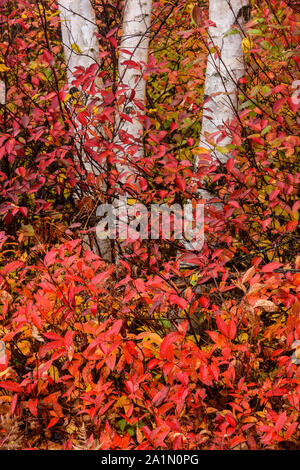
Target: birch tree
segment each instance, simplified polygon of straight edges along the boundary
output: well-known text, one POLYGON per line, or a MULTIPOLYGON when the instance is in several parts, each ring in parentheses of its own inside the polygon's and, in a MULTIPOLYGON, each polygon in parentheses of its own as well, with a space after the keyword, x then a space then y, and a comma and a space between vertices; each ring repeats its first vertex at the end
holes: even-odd
MULTIPOLYGON (((249 0, 209 0, 209 18, 216 26, 210 26, 208 31, 209 41, 209 53, 207 62, 204 94, 205 98, 210 98, 205 107, 203 114, 200 141, 200 147, 208 150, 213 161, 224 163, 229 157, 228 153, 223 153, 215 149, 215 144, 221 130, 225 133, 225 137, 218 145, 225 146, 231 143, 230 133, 227 127, 236 115, 238 100, 238 81, 245 73, 244 57, 241 43, 243 38, 243 33, 249 14, 249 0)), ((212 197, 209 192, 202 189, 201 194, 203 198, 208 199, 212 197)), ((197 159, 195 163, 197 168, 199 163, 197 159)))
POLYGON ((90 0, 59 0, 58 5, 60 12, 62 37, 69 87, 71 87, 74 79, 74 75, 77 66, 87 68, 93 64, 98 63, 99 49, 99 44, 96 35, 98 31, 96 23, 95 13, 90 0))
MULTIPOLYGON (((96 23, 96 19, 94 10, 90 0, 60 0, 58 4, 60 12, 62 37, 69 89, 71 89, 76 73, 77 66, 86 69, 94 64, 98 64, 99 50, 99 43, 96 35, 98 31, 96 23)), ((97 172, 97 168, 93 164, 90 159, 86 166, 86 170, 90 171, 97 172)), ((96 89, 100 91, 103 84, 101 79, 98 76, 95 81, 96 89)), ((84 93, 81 93, 81 100, 88 104, 88 100, 84 93)), ((82 130, 83 126, 77 121, 75 116, 76 128, 82 130)), ((102 98, 100 93, 97 93, 95 97, 101 102, 102 98)))
MULTIPOLYGON (((146 91, 146 81, 144 77, 145 68, 148 58, 151 20, 152 0, 126 0, 125 4, 122 27, 122 34, 119 52, 118 67, 118 74, 119 78, 118 89, 118 95, 124 95, 123 102, 119 110, 120 114, 120 118, 117 124, 117 168, 119 175, 119 183, 124 184, 136 183, 138 173, 136 169, 138 162, 144 155, 143 142, 143 125, 140 117, 143 113, 143 109, 145 105, 146 91)), ((122 222, 119 227, 120 232, 126 231, 128 206, 127 201, 128 196, 125 190, 126 193, 114 200, 114 205, 118 214, 118 220, 125 223, 122 229, 122 222)))
MULTIPOLYGON (((99 52, 99 43, 96 35, 98 31, 95 14, 93 7, 90 0, 59 0, 58 5, 60 12, 62 39, 67 73, 68 85, 71 90, 75 76, 76 68, 81 66, 85 69, 98 62, 99 52)), ((102 257, 111 261, 111 244, 109 240, 99 240, 99 246, 102 257)), ((87 172, 92 172, 97 175, 99 172, 97 165, 93 164, 93 160, 78 149, 81 153, 81 157, 84 161, 84 165, 87 172)), ((77 121, 75 116, 74 120, 77 130, 83 130, 83 126, 77 121)), ((96 88, 100 89, 103 84, 98 77, 95 82, 96 88)), ((100 102, 103 100, 100 93, 96 95, 100 102)))
POLYGON ((126 0, 124 12, 118 64, 119 81, 118 88, 118 93, 124 94, 125 100, 122 105, 120 111, 126 118, 121 118, 118 123, 117 138, 120 149, 118 153, 118 162, 117 167, 120 174, 120 181, 123 182, 128 178, 134 181, 136 173, 132 165, 128 165, 128 161, 134 163, 144 156, 143 143, 143 129, 142 120, 138 118, 142 114, 145 103, 146 89, 146 82, 144 76, 145 66, 148 59, 148 54, 150 34, 152 0, 126 0), (129 143, 124 143, 126 139, 130 141, 129 143))

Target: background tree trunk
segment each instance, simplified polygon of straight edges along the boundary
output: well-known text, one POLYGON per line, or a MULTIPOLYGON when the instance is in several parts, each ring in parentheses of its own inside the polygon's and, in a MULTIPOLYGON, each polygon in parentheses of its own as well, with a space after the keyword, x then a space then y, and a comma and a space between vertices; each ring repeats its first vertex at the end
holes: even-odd
MULTIPOLYGON (((238 96, 237 82, 245 74, 244 58, 241 44, 244 28, 246 23, 249 19, 250 9, 248 0, 210 0, 209 7, 209 19, 217 26, 211 26, 208 31, 209 39, 209 53, 207 63, 204 93, 204 97, 210 99, 205 106, 203 113, 201 133, 199 146, 210 151, 212 159, 224 163, 229 158, 230 154, 224 154, 216 150, 211 142, 208 142, 207 137, 212 134, 218 133, 214 140, 219 136, 218 130, 225 129, 226 137, 217 145, 224 146, 230 144, 231 140, 230 133, 226 132, 226 128, 234 118, 237 112, 238 96), (234 34, 227 34, 234 29, 238 32, 234 34), (219 56, 215 56, 217 50, 219 56)), ((201 196, 206 199, 212 198, 211 194, 202 189, 201 196)), ((197 168, 199 163, 198 158, 195 163, 197 168)))

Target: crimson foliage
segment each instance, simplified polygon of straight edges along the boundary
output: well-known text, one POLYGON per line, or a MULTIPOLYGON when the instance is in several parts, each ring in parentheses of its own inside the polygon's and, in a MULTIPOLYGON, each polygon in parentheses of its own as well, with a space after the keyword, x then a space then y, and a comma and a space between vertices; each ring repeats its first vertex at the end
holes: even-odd
MULTIPOLYGON (((2 219, 0 237, 0 338, 5 342, 7 359, 0 373, 0 414, 7 417, 0 424, 0 448, 129 449, 283 449, 295 447, 299 411, 300 259, 297 255, 299 208, 296 189, 299 183, 297 123, 300 102, 297 86, 299 62, 296 29, 298 18, 296 10, 281 0, 266 0, 254 6, 247 36, 243 42, 248 72, 238 85, 241 106, 230 126, 234 143, 223 151, 230 154, 226 166, 212 164, 197 146, 202 109, 209 104, 202 97, 206 51, 205 36, 208 24, 206 4, 191 15, 192 3, 180 2, 175 6, 163 1, 154 4, 153 30, 155 35, 147 68, 148 92, 146 109, 140 104, 145 130, 144 143, 145 155, 139 160, 137 181, 131 177, 121 186, 115 154, 125 148, 116 143, 116 120, 125 96, 116 91, 116 63, 119 34, 120 7, 95 2, 99 27, 101 70, 94 66, 78 71, 72 91, 66 85, 56 3, 1 0, 2 26, 0 72, 7 88, 6 103, 0 109, 0 212, 2 219), (97 205, 124 191, 143 204, 197 201, 200 187, 206 187, 223 207, 207 206, 205 216, 205 243, 201 253, 187 251, 178 241, 142 240, 119 242, 118 263, 109 264, 96 254, 94 231, 97 205), (104 83, 99 103, 94 77, 100 76, 104 83), (201 156, 197 174, 193 170, 192 161, 195 155, 201 156), (17 424, 20 434, 12 439, 10 422, 17 424), (87 234, 94 249, 87 248, 87 234)), ((139 144, 123 133, 128 165, 139 144)))

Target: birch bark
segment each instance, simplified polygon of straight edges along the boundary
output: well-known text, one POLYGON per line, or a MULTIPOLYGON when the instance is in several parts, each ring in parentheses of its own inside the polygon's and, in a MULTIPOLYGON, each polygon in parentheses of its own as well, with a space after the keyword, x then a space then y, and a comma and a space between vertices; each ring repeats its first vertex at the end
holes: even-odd
MULTIPOLYGON (((96 23, 96 19, 94 10, 90 0, 59 0, 58 5, 60 12, 62 39, 68 79, 68 85, 71 90, 73 81, 75 77, 76 67, 83 67, 85 69, 98 62, 99 50, 99 44, 96 34, 98 30, 96 23)), ((111 244, 109 240, 98 241, 101 256, 105 259, 111 260, 111 244)), ((99 171, 93 163, 92 159, 87 157, 86 155, 82 155, 86 171, 91 172, 97 175, 99 171)), ((97 77, 95 85, 99 88, 103 85, 101 80, 97 77)), ((78 131, 84 127, 74 118, 78 131)), ((103 100, 100 93, 96 95, 100 102, 103 100)))
MULTIPOLYGON (((138 118, 143 114, 143 109, 145 105, 146 91, 146 81, 144 77, 145 66, 148 59, 148 54, 150 35, 152 0, 126 0, 123 18, 122 31, 122 35, 119 52, 118 67, 119 80, 118 87, 118 94, 123 95, 125 99, 119 111, 125 118, 121 116, 117 124, 117 143, 118 149, 116 153, 117 159, 117 168, 119 175, 119 183, 124 184, 136 183, 138 173, 137 168, 139 159, 143 158, 144 154, 143 143, 143 127, 142 120, 138 118)), ((114 202, 119 221, 127 220, 127 197, 126 190, 124 195, 118 197, 114 202)), ((123 232, 127 228, 120 225, 119 229, 123 232)))
POLYGON ((120 174, 120 181, 124 181, 129 177, 134 180, 135 171, 132 166, 127 164, 129 160, 133 162, 143 157, 144 153, 143 146, 143 127, 141 119, 138 118, 143 112, 143 108, 145 104, 146 88, 146 82, 143 75, 148 58, 151 18, 152 0, 126 0, 123 19, 122 34, 119 55, 118 67, 119 75, 118 93, 125 95, 125 100, 121 107, 120 112, 131 120, 119 118, 118 127, 118 144, 122 150, 118 152, 118 161, 117 168, 120 174), (125 144, 122 137, 128 138, 130 142, 125 144))
MULTIPOLYGON (((214 145, 208 141, 211 134, 218 133, 213 140, 220 136, 218 131, 223 130, 225 137, 218 145, 225 146, 231 143, 231 139, 230 132, 226 128, 234 118, 237 112, 238 96, 237 82, 245 73, 244 57, 241 42, 243 38, 243 33, 249 14, 249 0, 210 0, 209 5, 209 20, 216 24, 208 29, 209 41, 209 53, 207 63, 204 93, 205 98, 209 97, 210 99, 207 103, 203 112, 202 125, 199 146, 206 149, 210 152, 213 161, 226 162, 230 155, 222 153, 215 149, 214 145), (237 30, 236 34, 227 34, 233 29, 237 30), (218 51, 217 58, 214 54, 218 51)), ((201 196, 206 199, 212 198, 211 194, 202 189, 201 196)), ((199 162, 197 158, 195 163, 197 169, 199 162)))
POLYGON ((69 87, 71 87, 74 79, 74 73, 77 67, 82 67, 87 68, 93 64, 98 62, 99 46, 96 34, 98 31, 96 23, 95 13, 90 0, 59 0, 58 5, 60 12, 62 36, 63 45, 68 78, 69 87))

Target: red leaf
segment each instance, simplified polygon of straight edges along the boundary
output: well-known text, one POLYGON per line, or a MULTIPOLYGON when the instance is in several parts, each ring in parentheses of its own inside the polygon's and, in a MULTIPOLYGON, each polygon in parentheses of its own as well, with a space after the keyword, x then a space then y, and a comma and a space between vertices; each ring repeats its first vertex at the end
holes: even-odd
POLYGON ((188 304, 186 300, 182 298, 175 294, 171 294, 169 298, 169 301, 172 303, 174 303, 180 307, 180 308, 185 309, 187 308, 188 304))
POLYGON ((209 366, 209 370, 215 381, 218 381, 219 372, 219 368, 215 365, 213 364, 209 366))
POLYGON ((201 8, 199 6, 195 5, 192 12, 192 16, 196 24, 199 25, 201 24, 201 20, 202 16, 201 13, 201 8))
POLYGON ((70 349, 73 344, 73 338, 75 334, 75 331, 69 330, 66 334, 64 338, 64 342, 66 349, 70 349))
POLYGON ((238 202, 236 201, 229 201, 229 202, 228 204, 233 207, 237 209, 240 209, 241 208, 238 202))
POLYGON ((274 271, 274 269, 277 269, 282 266, 282 263, 276 262, 272 262, 274 263, 269 263, 266 265, 262 267, 261 271, 264 273, 269 273, 274 271))
POLYGON ((105 271, 101 273, 100 273, 94 277, 91 281, 91 283, 95 285, 100 284, 111 275, 114 270, 114 266, 112 265, 110 268, 105 271))
POLYGON ((10 381, 5 381, 7 382, 0 382, 0 388, 4 388, 4 389, 16 392, 22 392, 23 389, 22 388, 20 385, 14 382, 10 381))
POLYGON ((143 280, 141 279, 135 279, 133 282, 134 285, 138 291, 139 292, 143 292, 141 293, 145 292, 146 288, 145 290, 145 285, 143 280))
POLYGON ((11 404, 10 411, 11 415, 13 415, 16 407, 18 398, 18 394, 16 392, 13 396, 11 404))
POLYGON ((278 190, 274 190, 270 193, 269 198, 269 200, 272 201, 277 197, 280 192, 280 190, 276 189, 278 190))
POLYGON ((19 207, 19 211, 21 212, 24 217, 27 217, 28 213, 28 209, 25 207, 19 207))
POLYGON ((170 389, 170 386, 168 385, 166 386, 165 386, 158 392, 157 392, 152 400, 152 405, 156 407, 160 406, 164 401, 168 394, 170 389))
POLYGON ((59 340, 63 341, 63 337, 62 337, 56 333, 54 332, 49 332, 47 333, 43 333, 41 334, 47 338, 47 339, 56 340, 61 341, 59 340))
POLYGON ((295 422, 291 424, 288 428, 285 434, 285 438, 288 439, 290 438, 293 433, 294 433, 298 426, 298 424, 299 423, 295 422))
POLYGON ((231 440, 230 445, 230 447, 233 448, 235 447, 239 444, 246 441, 246 438, 242 436, 236 436, 231 440))
POLYGON ((186 180, 181 176, 177 176, 176 179, 176 183, 178 187, 181 191, 185 191, 186 187, 186 180))
POLYGON ((284 97, 280 99, 275 102, 273 106, 273 111, 274 113, 278 113, 278 112, 282 107, 286 101, 286 99, 288 98, 284 97))
POLYGON ((47 427, 47 429, 49 429, 56 424, 59 420, 59 418, 58 417, 55 417, 51 418, 51 419, 47 427))
POLYGON ((28 401, 28 407, 33 416, 37 416, 38 414, 37 406, 38 402, 38 400, 36 399, 32 399, 28 401))
POLYGON ((274 429, 277 433, 281 430, 285 423, 287 419, 287 417, 286 412, 282 412, 279 416, 276 422, 274 429))
POLYGON ((201 296, 198 300, 200 304, 201 304, 203 308, 208 308, 210 303, 209 300, 205 297, 201 296))
POLYGON ((11 272, 16 270, 22 266, 24 266, 24 263, 20 261, 14 261, 7 264, 2 268, 1 273, 1 274, 5 275, 11 272))
POLYGON ((46 267, 53 265, 56 258, 56 254, 57 254, 56 250, 52 250, 45 255, 44 259, 44 263, 46 267))
POLYGON ((221 334, 216 331, 207 331, 208 334, 211 338, 218 346, 222 346, 225 340, 224 335, 221 334))
POLYGON ((52 66, 54 64, 54 60, 52 55, 46 48, 43 52, 43 59, 47 62, 52 66))
POLYGON ((219 330, 224 336, 229 337, 229 328, 225 321, 224 321, 219 314, 218 316, 217 314, 216 319, 217 326, 219 330))
POLYGON ((123 321, 124 320, 120 319, 116 321, 115 321, 112 327, 107 331, 107 335, 117 335, 121 329, 123 322, 123 321))
POLYGON ((59 341, 53 341, 45 345, 40 348, 39 354, 41 358, 45 357, 48 352, 55 349, 62 348, 64 344, 62 339, 59 341))
POLYGON ((160 355, 162 359, 167 359, 170 361, 172 361, 174 357, 174 351, 172 343, 173 343, 173 338, 169 335, 165 337, 160 346, 160 355))
POLYGON ((235 322, 232 320, 230 320, 228 328, 229 337, 231 340, 235 337, 237 330, 235 322))

